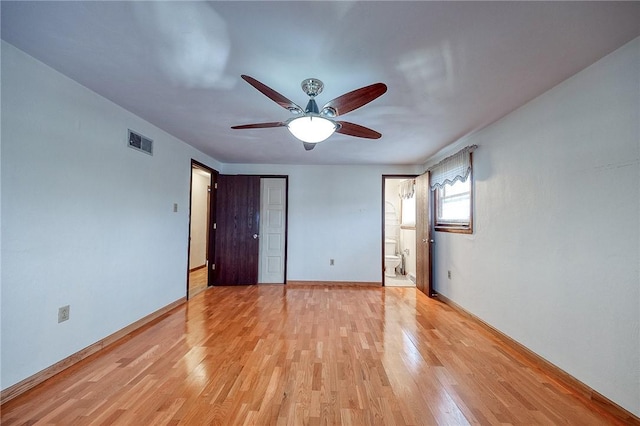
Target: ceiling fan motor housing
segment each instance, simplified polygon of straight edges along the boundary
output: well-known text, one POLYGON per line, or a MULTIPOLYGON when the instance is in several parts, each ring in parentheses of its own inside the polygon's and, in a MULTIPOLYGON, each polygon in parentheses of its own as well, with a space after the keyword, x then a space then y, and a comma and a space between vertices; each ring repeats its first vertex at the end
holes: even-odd
POLYGON ((318 79, 313 78, 309 78, 302 81, 301 86, 303 91, 309 96, 313 98, 322 92, 324 85, 322 81, 318 79))
POLYGON ((310 99, 305 110, 305 114, 316 114, 321 115, 325 117, 331 118, 337 116, 335 109, 330 107, 324 107, 321 113, 314 98, 322 92, 324 85, 322 81, 318 79, 313 78, 309 78, 302 81, 301 86, 303 90, 310 98, 310 99))

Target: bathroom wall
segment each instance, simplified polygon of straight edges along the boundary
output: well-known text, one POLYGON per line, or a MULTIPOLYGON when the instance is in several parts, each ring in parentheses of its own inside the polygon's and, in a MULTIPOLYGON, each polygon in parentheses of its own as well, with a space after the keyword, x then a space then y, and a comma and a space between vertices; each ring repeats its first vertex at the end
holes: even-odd
POLYGON ((401 249, 405 255, 405 272, 407 276, 411 276, 415 283, 416 271, 416 229, 401 229, 401 249), (404 251, 404 250, 408 250, 408 254, 404 251))
MULTIPOLYGON (((385 238, 399 240, 401 237, 400 229, 401 211, 401 206, 400 199, 398 195, 398 187, 400 180, 398 179, 386 178, 385 181, 385 221, 384 225, 385 229, 385 238), (393 206, 393 214, 390 210, 389 205, 393 206)), ((397 246, 397 250, 399 250, 400 246, 397 246)))

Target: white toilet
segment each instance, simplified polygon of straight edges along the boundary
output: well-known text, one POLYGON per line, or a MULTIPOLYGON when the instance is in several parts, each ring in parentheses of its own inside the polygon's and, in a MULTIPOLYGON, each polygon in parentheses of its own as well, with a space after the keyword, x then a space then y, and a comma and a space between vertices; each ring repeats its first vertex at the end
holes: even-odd
POLYGON ((393 239, 385 239, 385 276, 392 277, 396 277, 396 267, 400 265, 401 257, 396 255, 396 241, 393 239))

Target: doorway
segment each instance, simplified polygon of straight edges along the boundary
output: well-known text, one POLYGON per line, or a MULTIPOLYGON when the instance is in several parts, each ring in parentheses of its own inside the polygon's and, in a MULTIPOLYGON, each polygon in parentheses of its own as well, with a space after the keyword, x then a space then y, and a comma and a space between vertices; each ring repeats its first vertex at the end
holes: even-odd
POLYGON ((432 272, 432 263, 433 250, 431 205, 429 183, 429 172, 419 175, 382 175, 382 182, 383 201, 382 210, 383 217, 382 236, 382 252, 383 278, 382 282, 384 286, 398 286, 415 287, 430 297, 434 297, 436 293, 433 288, 432 272), (388 260, 385 256, 394 256, 400 258, 388 260))
POLYGON ((416 253, 416 214, 415 175, 392 175, 383 177, 383 285, 389 287, 416 287, 416 274, 417 268, 416 253))
POLYGON ((187 298, 191 298, 207 288, 209 284, 209 268, 211 255, 212 225, 212 216, 214 201, 211 195, 211 190, 214 185, 217 172, 202 164, 192 160, 191 169, 190 201, 189 212, 189 239, 187 285, 187 298))

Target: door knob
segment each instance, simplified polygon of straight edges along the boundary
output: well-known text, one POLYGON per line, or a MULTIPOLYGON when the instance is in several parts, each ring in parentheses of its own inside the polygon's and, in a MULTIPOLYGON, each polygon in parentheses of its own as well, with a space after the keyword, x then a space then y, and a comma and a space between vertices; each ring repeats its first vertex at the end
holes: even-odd
POLYGON ((259 235, 257 234, 253 234, 253 239, 258 239, 259 235))

